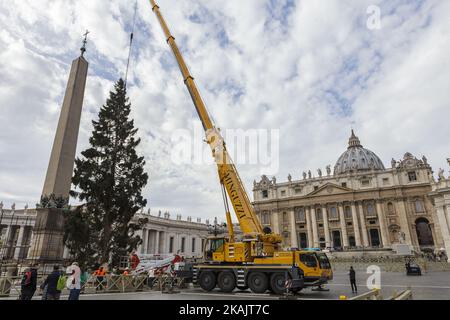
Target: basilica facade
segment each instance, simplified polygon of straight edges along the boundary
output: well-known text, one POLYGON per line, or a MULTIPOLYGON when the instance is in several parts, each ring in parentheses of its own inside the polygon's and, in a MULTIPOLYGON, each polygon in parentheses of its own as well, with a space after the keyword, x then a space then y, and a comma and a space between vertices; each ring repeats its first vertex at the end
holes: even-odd
POLYGON ((435 183, 432 170, 425 156, 420 159, 407 152, 400 161, 392 160, 390 168, 386 168, 378 156, 373 152, 363 147, 359 139, 352 131, 347 150, 337 160, 333 170, 329 165, 324 172, 317 170, 318 176, 314 178, 311 171, 303 173, 303 179, 295 180, 289 175, 287 182, 277 182, 276 178, 270 179, 264 175, 259 182, 254 181, 254 206, 262 225, 271 227, 273 231, 282 235, 285 247, 308 248, 326 248, 342 251, 365 249, 392 249, 397 244, 405 244, 417 251, 444 247, 445 243, 443 233, 448 230, 450 218, 450 206, 448 209, 448 218, 445 223, 439 220, 431 193, 435 183))

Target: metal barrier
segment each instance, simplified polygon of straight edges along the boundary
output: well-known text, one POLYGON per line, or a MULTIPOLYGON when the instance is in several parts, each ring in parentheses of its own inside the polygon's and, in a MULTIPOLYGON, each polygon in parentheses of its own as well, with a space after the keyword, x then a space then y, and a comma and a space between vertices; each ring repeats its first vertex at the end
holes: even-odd
POLYGON ((82 292, 91 294, 100 293, 116 293, 135 292, 142 291, 146 288, 148 279, 147 275, 140 275, 136 276, 126 275, 116 275, 96 276, 92 275, 82 286, 82 292))
POLYGON ((347 300, 383 300, 383 298, 380 293, 380 290, 378 289, 374 289, 366 293, 353 297, 347 300))
MULTIPOLYGON (((375 289, 368 292, 351 298, 347 298, 346 296, 342 296, 341 295, 340 300, 383 300, 383 298, 381 294, 379 289, 375 289)), ((394 294, 388 299, 386 300, 413 300, 412 290, 408 288, 408 290, 401 291, 400 293, 394 292, 394 294)))
MULTIPOLYGON (((107 275, 102 277, 91 275, 85 283, 84 282, 81 289, 82 293, 91 294, 135 292, 144 291, 147 287, 147 283, 148 277, 145 275, 134 276, 128 275, 107 275)), ((0 297, 18 297, 21 293, 21 285, 22 277, 17 276, 15 277, 0 277, 0 297)), ((40 287, 45 281, 46 277, 38 277, 36 295, 42 295, 42 291, 40 287)), ((61 294, 68 294, 69 290, 65 288, 61 294)))
POLYGON ((405 290, 399 293, 397 293, 395 292, 391 298, 388 300, 413 300, 412 290, 408 289, 409 290, 405 290))

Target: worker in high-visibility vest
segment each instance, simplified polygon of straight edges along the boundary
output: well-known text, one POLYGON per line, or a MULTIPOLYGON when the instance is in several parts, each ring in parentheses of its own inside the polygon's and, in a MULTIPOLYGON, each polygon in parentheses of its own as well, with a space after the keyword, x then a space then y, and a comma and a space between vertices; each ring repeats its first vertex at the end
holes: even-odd
POLYGON ((106 270, 102 267, 101 267, 94 272, 94 276, 96 276, 97 280, 97 286, 96 290, 103 290, 103 284, 104 278, 106 275, 106 270))

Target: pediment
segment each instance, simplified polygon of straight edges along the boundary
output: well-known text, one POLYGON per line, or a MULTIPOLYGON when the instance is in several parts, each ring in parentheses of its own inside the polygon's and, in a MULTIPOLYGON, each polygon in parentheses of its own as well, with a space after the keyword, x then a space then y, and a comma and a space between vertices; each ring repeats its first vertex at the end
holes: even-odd
POLYGON ((318 189, 308 194, 308 196, 313 196, 311 195, 318 196, 327 196, 335 194, 341 194, 343 193, 352 192, 353 190, 349 188, 336 185, 336 184, 331 183, 327 183, 318 189))

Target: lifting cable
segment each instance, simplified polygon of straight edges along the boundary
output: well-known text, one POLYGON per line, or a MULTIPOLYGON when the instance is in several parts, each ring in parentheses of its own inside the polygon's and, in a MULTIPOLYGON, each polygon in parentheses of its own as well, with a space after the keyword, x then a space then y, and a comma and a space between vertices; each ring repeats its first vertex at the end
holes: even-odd
POLYGON ((228 200, 227 195, 224 184, 222 182, 221 184, 222 193, 224 204, 225 209, 226 213, 225 211, 226 214, 230 213, 228 200))
POLYGON ((133 42, 134 38, 135 26, 136 28, 137 13, 138 5, 137 0, 136 0, 134 8, 134 14, 132 31, 130 37, 129 52, 128 57, 126 70, 125 77, 125 88, 127 88, 128 76, 132 51, 133 42))

